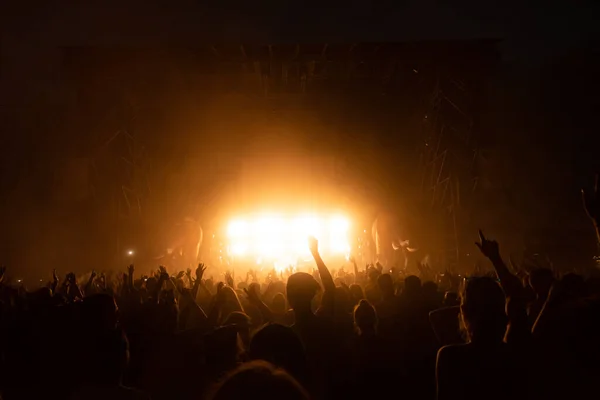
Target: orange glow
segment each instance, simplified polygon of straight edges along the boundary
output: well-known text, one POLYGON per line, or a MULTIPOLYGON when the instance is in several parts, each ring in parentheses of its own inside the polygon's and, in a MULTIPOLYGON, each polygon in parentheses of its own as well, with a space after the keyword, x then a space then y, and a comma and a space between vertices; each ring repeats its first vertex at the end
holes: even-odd
POLYGON ((320 215, 309 213, 304 213, 296 215, 282 215, 273 213, 254 216, 246 218, 235 218, 230 221, 227 228, 228 248, 230 255, 237 258, 247 258, 257 260, 270 260, 275 263, 276 269, 280 270, 296 263, 298 259, 310 257, 307 241, 308 236, 315 236, 319 241, 319 251, 324 256, 347 256, 350 251, 349 235, 351 224, 349 219, 341 215, 320 215))

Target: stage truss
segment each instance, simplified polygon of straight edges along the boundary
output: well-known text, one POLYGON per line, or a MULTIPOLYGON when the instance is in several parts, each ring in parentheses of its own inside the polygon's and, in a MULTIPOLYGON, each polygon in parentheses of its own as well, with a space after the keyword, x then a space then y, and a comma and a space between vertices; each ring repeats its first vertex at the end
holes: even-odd
POLYGON ((423 119, 424 131, 420 158, 422 179, 421 189, 430 209, 431 214, 439 225, 433 224, 434 229, 442 231, 442 240, 434 251, 441 255, 445 267, 451 271, 455 271, 466 261, 465 257, 468 252, 460 246, 464 241, 463 232, 469 224, 469 201, 476 190, 478 182, 477 169, 480 152, 476 136, 475 105, 480 100, 473 93, 477 91, 463 81, 451 76, 446 71, 439 71, 428 110, 423 119))

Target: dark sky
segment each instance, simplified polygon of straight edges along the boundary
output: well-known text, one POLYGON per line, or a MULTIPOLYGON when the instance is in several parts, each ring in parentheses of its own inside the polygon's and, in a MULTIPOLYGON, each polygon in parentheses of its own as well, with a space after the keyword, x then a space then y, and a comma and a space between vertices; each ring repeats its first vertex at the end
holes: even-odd
POLYGON ((538 60, 561 51, 582 38, 593 35, 600 5, 598 1, 559 0, 554 2, 449 0, 435 2, 430 0, 396 0, 374 1, 363 0, 331 1, 216 1, 202 2, 189 0, 171 1, 125 1, 105 0, 37 2, 38 6, 19 0, 5 0, 0 7, 0 24, 3 28, 3 42, 37 47, 55 44, 150 44, 158 43, 176 45, 207 41, 348 41, 413 40, 500 37, 507 39, 506 56, 511 60, 538 60))

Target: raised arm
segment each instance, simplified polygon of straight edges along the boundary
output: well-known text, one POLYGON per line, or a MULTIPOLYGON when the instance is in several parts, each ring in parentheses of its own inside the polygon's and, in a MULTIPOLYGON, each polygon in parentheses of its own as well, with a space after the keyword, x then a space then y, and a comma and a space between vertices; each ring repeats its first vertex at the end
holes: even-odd
POLYGON ((160 266, 159 269, 160 273, 156 287, 151 295, 152 301, 158 304, 160 299, 160 294, 162 290, 164 282, 168 281, 169 280, 169 276, 165 268, 166 267, 160 266))
POLYGON ((494 240, 488 240, 484 235, 482 231, 479 231, 480 241, 475 243, 485 257, 486 257, 491 261, 501 285, 505 292, 506 296, 515 296, 520 294, 522 287, 521 283, 518 277, 512 274, 502 259, 500 254, 498 242, 494 240))
POLYGON ((217 286, 217 292, 212 301, 212 305, 211 305, 207 319, 209 326, 214 327, 218 325, 222 306, 226 303, 225 293, 223 289, 225 283, 219 282, 217 286))
MULTIPOLYGON (((55 294, 59 283, 59 279, 56 273, 56 269, 53 269, 53 279, 51 287, 52 293, 55 294)), ((2 271, 2 275, 4 275, 4 271, 2 271)), ((2 279, 0 279, 0 281, 1 283, 2 279)), ((3 279, 3 276, 2 277, 3 279)))
POLYGON ((88 280, 84 288, 84 293, 88 295, 92 294, 93 290, 93 286, 94 280, 97 275, 95 271, 92 271, 88 280))
MULTIPOLYGON (((199 294, 201 288, 209 298, 211 295, 210 293, 204 285, 203 281, 203 277, 206 270, 206 266, 202 263, 200 263, 197 268, 195 272, 196 278, 193 282, 192 292, 192 296, 195 300, 200 305, 199 294)), ((191 275, 190 280, 191 282, 191 275)))
POLYGON ((316 263, 323 287, 324 291, 322 299, 320 313, 327 316, 333 317, 335 302, 335 284, 332 276, 321 257, 318 248, 318 240, 313 237, 309 237, 309 248, 316 263))
POLYGON ((134 274, 135 268, 133 264, 130 264, 128 268, 127 280, 126 284, 130 293, 133 293, 134 289, 134 274))
POLYGON ((479 230, 480 242, 476 242, 477 246, 481 251, 492 263, 505 294, 507 304, 506 309, 509 320, 509 324, 505 338, 507 343, 519 345, 528 345, 531 334, 531 327, 527 315, 527 310, 523 287, 519 278, 511 272, 500 256, 499 246, 496 241, 486 239, 482 231, 479 230))
POLYGON ((248 301, 253 305, 258 308, 265 322, 273 322, 273 316, 272 312, 268 306, 263 301, 260 296, 260 285, 257 283, 252 283, 249 288, 244 290, 248 298, 248 301))

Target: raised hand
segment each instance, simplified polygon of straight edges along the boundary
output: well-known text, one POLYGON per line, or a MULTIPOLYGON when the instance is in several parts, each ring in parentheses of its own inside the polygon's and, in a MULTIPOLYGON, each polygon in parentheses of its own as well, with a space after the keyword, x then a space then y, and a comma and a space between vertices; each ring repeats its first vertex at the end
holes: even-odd
POLYGON ((248 270, 248 274, 252 279, 253 282, 256 282, 257 280, 256 270, 255 272, 253 269, 249 269, 251 270, 248 270))
POLYGON ((480 242, 475 242, 476 246, 479 248, 483 255, 490 259, 496 259, 500 258, 499 245, 495 240, 490 240, 486 239, 486 238, 481 230, 479 230, 480 242))
POLYGON ((219 282, 217 286, 216 297, 215 297, 217 304, 222 304, 226 302, 226 297, 225 293, 227 293, 222 289, 226 286, 225 285, 223 282, 219 282))
POLYGON ((309 250, 310 250, 312 254, 318 254, 319 250, 318 245, 318 241, 315 237, 311 236, 308 237, 308 242, 309 250))
POLYGON ((598 174, 595 177, 595 182, 593 190, 591 193, 586 193, 583 189, 581 190, 584 209, 589 217, 595 222, 598 223, 598 219, 600 216, 600 197, 598 194, 598 174))
POLYGON ((232 275, 228 270, 225 275, 225 279, 228 286, 232 288, 234 287, 234 280, 232 275))
POLYGON ((255 304, 261 302, 260 297, 258 291, 259 286, 256 284, 251 284, 249 288, 243 290, 246 294, 250 303, 255 304))
POLYGON ((274 282, 272 281, 270 281, 267 286, 266 291, 266 293, 271 293, 273 291, 274 287, 274 282))
POLYGON ((164 280, 168 280, 169 278, 169 276, 167 272, 165 267, 163 266, 159 266, 160 279, 164 280))
POLYGON ((181 271, 177 274, 176 279, 180 279, 183 278, 184 274, 185 276, 185 271, 181 271))
MULTIPOLYGON (((58 282, 59 280, 58 275, 57 277, 56 269, 53 269, 53 280, 54 282, 58 282)), ((2 271, 2 276, 4 273, 4 271, 2 271)), ((4 266, 3 269, 5 269, 4 266)))
POLYGON ((128 273, 129 275, 133 275, 135 269, 133 264, 130 264, 128 268, 128 273))
POLYGON ((206 268, 204 264, 200 262, 195 272, 197 280, 200 281, 201 281, 206 270, 206 268))

